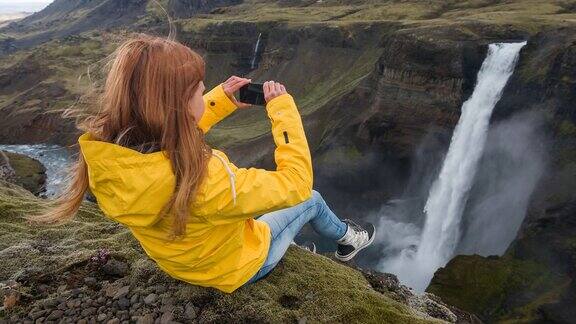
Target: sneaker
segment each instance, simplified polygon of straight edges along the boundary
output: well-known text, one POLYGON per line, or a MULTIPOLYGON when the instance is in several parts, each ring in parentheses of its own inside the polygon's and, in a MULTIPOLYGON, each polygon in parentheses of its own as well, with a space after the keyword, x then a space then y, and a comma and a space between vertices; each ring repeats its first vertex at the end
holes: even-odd
POLYGON ((303 243, 300 247, 315 254, 316 252, 316 245, 312 242, 306 241, 308 242, 303 243))
POLYGON ((343 220, 348 226, 346 233, 341 239, 337 241, 338 245, 337 251, 335 253, 336 258, 341 261, 350 261, 358 252, 372 244, 375 237, 375 226, 369 223, 368 229, 365 229, 355 223, 351 220, 345 219, 347 220, 343 220))
POLYGON ((293 241, 290 244, 298 247, 311 252, 312 253, 316 254, 316 246, 313 242, 307 241, 300 245, 293 241))

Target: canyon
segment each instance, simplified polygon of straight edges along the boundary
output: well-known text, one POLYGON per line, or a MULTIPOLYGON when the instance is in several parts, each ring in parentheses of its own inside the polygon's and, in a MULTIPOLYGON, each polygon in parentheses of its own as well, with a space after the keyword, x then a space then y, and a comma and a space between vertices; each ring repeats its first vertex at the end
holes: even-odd
MULTIPOLYGON (((0 28, 0 144, 32 145, 41 143, 65 146, 74 145, 79 134, 72 118, 62 118, 62 113, 71 107, 80 118, 93 108, 83 94, 101 83, 106 56, 134 31, 166 36, 172 30, 180 41, 201 53, 207 62, 207 89, 233 74, 247 76, 257 81, 280 79, 296 99, 313 153, 316 187, 339 215, 358 220, 383 219, 383 212, 394 200, 410 201, 404 222, 422 226, 421 212, 433 182, 439 174, 464 102, 472 95, 490 43, 528 42, 519 54, 517 65, 492 113, 486 151, 480 161, 479 174, 474 178, 463 220, 472 231, 475 217, 490 189, 502 175, 489 166, 504 148, 512 153, 512 148, 496 145, 518 133, 538 147, 543 166, 532 177, 534 188, 526 192, 527 202, 512 206, 518 210, 521 226, 517 233, 508 233, 510 245, 484 250, 464 237, 452 260, 436 272, 428 290, 452 305, 475 314, 487 322, 504 320, 533 321, 546 320, 567 323, 573 321, 575 287, 576 229, 573 225, 576 179, 576 7, 571 1, 493 0, 441 1, 295 0, 147 1, 143 0, 111 1, 56 0, 45 10, 0 28), (498 272, 497 281, 489 275, 498 272)), ((207 135, 211 145, 225 150, 238 165, 273 168, 273 143, 264 109, 257 107, 233 114, 207 135)), ((378 269, 391 246, 384 236, 359 263, 364 268, 378 269)), ((519 152, 508 172, 524 167, 527 149, 519 152)), ((330 243, 320 242, 319 247, 328 252, 330 243)), ((505 209, 495 209, 489 213, 498 215, 505 209)), ((305 233, 305 238, 316 239, 313 233, 305 233)))

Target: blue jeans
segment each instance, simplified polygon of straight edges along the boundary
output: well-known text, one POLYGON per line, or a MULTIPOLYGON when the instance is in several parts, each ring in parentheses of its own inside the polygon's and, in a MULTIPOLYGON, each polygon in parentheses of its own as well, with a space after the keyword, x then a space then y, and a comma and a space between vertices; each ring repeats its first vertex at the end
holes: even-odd
POLYGON ((313 191, 310 199, 295 206, 262 215, 257 220, 266 222, 269 226, 271 231, 271 242, 267 257, 263 265, 260 269, 246 284, 252 283, 266 276, 278 263, 284 255, 292 241, 304 225, 309 222, 315 231, 322 236, 336 241, 344 236, 348 226, 343 222, 331 211, 322 197, 318 192, 313 191))

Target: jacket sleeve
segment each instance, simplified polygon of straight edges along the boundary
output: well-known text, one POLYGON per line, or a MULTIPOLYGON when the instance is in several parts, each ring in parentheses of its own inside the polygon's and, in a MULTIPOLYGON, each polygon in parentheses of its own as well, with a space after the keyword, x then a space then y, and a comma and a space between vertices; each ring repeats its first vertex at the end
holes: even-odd
POLYGON ((205 111, 198 125, 203 132, 207 134, 211 127, 235 111, 237 107, 232 100, 228 97, 224 91, 222 84, 221 83, 203 96, 205 107, 205 111))
POLYGON ((272 123, 272 133, 276 148, 274 154, 277 167, 275 171, 253 168, 239 168, 232 164, 222 152, 214 151, 217 166, 206 179, 204 202, 213 202, 214 207, 209 215, 205 215, 206 219, 211 223, 215 225, 223 224, 251 218, 272 211, 293 206, 310 198, 312 193, 313 179, 313 173, 310 153, 301 119, 294 101, 290 94, 283 94, 270 101, 266 107, 268 115, 272 123))

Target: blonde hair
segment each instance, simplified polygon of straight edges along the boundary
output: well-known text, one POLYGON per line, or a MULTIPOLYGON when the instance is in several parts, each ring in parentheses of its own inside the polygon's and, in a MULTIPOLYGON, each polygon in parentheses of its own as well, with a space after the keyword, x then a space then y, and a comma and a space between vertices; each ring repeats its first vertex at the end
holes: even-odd
MULTIPOLYGON (((191 99, 205 75, 205 63, 201 56, 186 46, 170 39, 141 34, 123 43, 116 51, 99 101, 99 112, 85 119, 79 126, 97 140, 113 143, 128 147, 156 147, 164 152, 170 160, 176 180, 176 184, 173 195, 161 212, 161 216, 174 215, 173 233, 176 237, 184 234, 191 203, 205 175, 211 150, 204 140, 204 134, 198 127, 190 108, 191 99)), ((72 219, 79 209, 89 185, 87 166, 81 153, 74 166, 68 187, 57 199, 53 208, 42 214, 29 218, 34 221, 44 223, 56 223, 72 219)))

